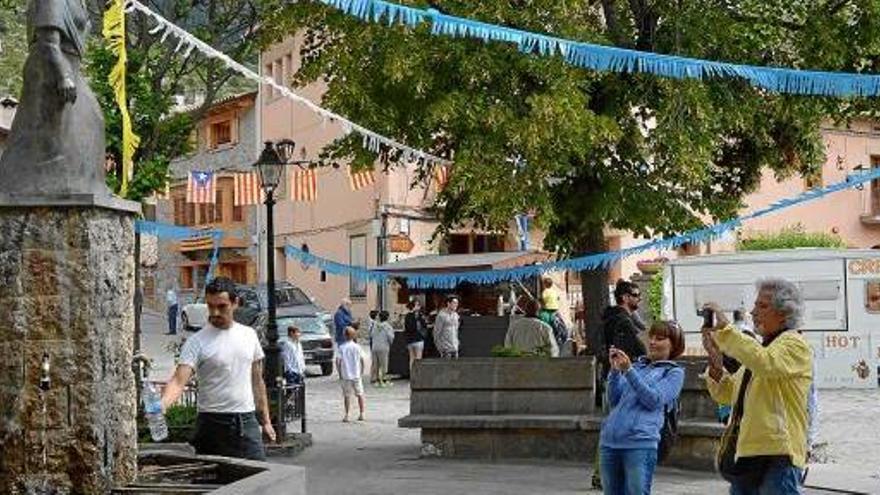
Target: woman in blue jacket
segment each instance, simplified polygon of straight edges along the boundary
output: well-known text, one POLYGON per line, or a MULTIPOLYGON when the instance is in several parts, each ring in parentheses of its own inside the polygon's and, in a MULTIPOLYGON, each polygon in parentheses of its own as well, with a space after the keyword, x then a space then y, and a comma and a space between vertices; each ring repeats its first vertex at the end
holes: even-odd
POLYGON ((648 354, 638 359, 634 364, 622 350, 611 347, 609 353, 611 368, 607 389, 611 411, 603 423, 600 438, 600 468, 605 495, 637 495, 650 494, 653 475, 657 460, 658 444, 665 417, 664 408, 673 404, 680 394, 684 379, 684 370, 671 360, 680 356, 684 349, 684 334, 676 321, 658 321, 653 324, 648 333, 648 354))

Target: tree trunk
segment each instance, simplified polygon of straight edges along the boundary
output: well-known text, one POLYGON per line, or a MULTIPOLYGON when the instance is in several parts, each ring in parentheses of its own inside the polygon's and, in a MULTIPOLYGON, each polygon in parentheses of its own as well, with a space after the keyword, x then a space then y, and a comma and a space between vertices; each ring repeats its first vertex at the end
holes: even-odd
MULTIPOLYGON (((602 345, 600 334, 601 330, 601 315, 609 304, 608 275, 608 269, 603 267, 592 270, 585 270, 580 272, 581 284, 584 303, 585 319, 585 331, 589 354, 594 354, 598 346, 602 345)), ((600 253, 607 251, 607 246, 604 235, 604 226, 599 224, 592 224, 584 233, 578 241, 577 248, 578 256, 600 253)))

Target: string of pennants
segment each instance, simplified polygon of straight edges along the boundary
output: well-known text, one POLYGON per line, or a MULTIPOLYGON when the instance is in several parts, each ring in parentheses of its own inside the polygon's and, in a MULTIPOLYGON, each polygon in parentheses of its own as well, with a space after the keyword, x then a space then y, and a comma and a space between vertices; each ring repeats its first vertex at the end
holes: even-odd
POLYGON ((559 56, 569 65, 599 71, 625 73, 646 73, 666 78, 703 80, 721 77, 741 78, 755 87, 779 93, 842 97, 872 97, 880 95, 880 75, 802 70, 738 64, 639 51, 572 40, 444 14, 433 8, 422 9, 380 0, 316 0, 324 4, 368 22, 403 25, 412 28, 429 23, 433 35, 512 43, 523 53, 545 56, 559 56))
MULTIPOLYGON (((308 266, 316 266, 332 275, 345 276, 369 282, 380 282, 392 279, 405 279, 410 288, 454 288, 462 283, 486 284, 527 279, 551 272, 566 271, 581 271, 610 266, 621 259, 652 250, 663 251, 677 248, 685 244, 697 244, 716 239, 741 226, 743 222, 776 213, 782 210, 816 200, 837 192, 855 187, 872 180, 880 180, 880 168, 874 168, 869 171, 847 176, 845 180, 822 188, 816 188, 793 197, 780 200, 744 216, 668 238, 656 239, 628 248, 580 257, 560 260, 548 263, 515 268, 477 271, 459 271, 436 274, 379 270, 336 262, 289 245, 285 247, 285 256, 308 266)), ((215 271, 219 258, 219 247, 224 232, 214 229, 196 229, 150 221, 138 220, 135 225, 136 232, 166 239, 179 240, 211 236, 214 245, 209 268, 209 280, 215 271)))
MULTIPOLYGON (((294 167, 288 170, 288 199, 295 202, 311 202, 318 199, 318 170, 314 168, 302 168, 294 167)), ((186 189, 186 202, 196 204, 216 204, 218 172, 193 170, 188 175, 186 189)), ((257 172, 232 172, 234 185, 233 202, 234 206, 261 204, 265 201, 265 192, 262 190, 257 172)), ((348 168, 346 173, 351 191, 359 191, 376 185, 375 170, 356 171, 348 168)), ((442 165, 436 167, 433 179, 439 192, 449 180, 449 166, 442 165)), ((166 199, 170 196, 167 190, 162 196, 166 199)))
POLYGON ((178 240, 195 239, 209 237, 212 239, 212 249, 206 281, 212 280, 216 272, 216 268, 219 262, 219 252, 224 231, 216 229, 195 229, 187 227, 144 220, 137 220, 135 223, 135 232, 144 235, 151 235, 161 239, 178 240))
POLYGON ((451 165, 451 161, 434 155, 426 151, 414 148, 389 137, 384 136, 318 105, 268 76, 261 76, 256 72, 209 45, 184 29, 176 25, 137 0, 125 0, 125 13, 137 12, 150 18, 154 23, 154 27, 150 30, 150 34, 157 35, 161 34, 160 41, 164 42, 170 38, 178 40, 173 53, 183 52, 183 56, 187 57, 195 50, 207 57, 220 61, 229 69, 252 81, 271 87, 281 95, 306 107, 321 117, 324 123, 331 122, 339 123, 346 134, 355 133, 362 136, 362 146, 373 153, 383 153, 387 156, 403 163, 422 163, 430 169, 451 165))
POLYGON ((639 245, 619 250, 560 260, 548 263, 514 268, 476 271, 457 271, 442 273, 427 273, 379 270, 336 262, 289 245, 284 248, 286 256, 308 266, 316 266, 332 275, 345 276, 368 282, 380 282, 392 279, 405 279, 410 288, 433 288, 452 289, 462 283, 468 283, 484 285, 532 278, 549 272, 590 270, 610 266, 621 259, 652 250, 663 251, 678 248, 685 244, 697 244, 716 239, 741 226, 743 222, 776 213, 784 209, 812 201, 843 190, 856 187, 865 182, 880 179, 880 167, 869 171, 847 176, 846 180, 821 188, 812 189, 797 196, 780 200, 744 216, 671 237, 652 240, 639 245))

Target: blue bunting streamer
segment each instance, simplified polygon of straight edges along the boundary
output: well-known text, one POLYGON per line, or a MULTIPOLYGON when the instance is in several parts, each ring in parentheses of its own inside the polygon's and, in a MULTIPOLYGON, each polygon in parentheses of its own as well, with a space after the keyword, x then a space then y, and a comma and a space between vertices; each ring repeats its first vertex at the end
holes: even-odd
POLYGON ((213 278, 216 267, 219 261, 219 254, 220 242, 223 236, 223 232, 215 229, 207 229, 203 230, 156 222, 143 220, 137 220, 135 223, 135 231, 142 234, 153 235, 159 238, 165 239, 178 240, 210 236, 212 239, 212 255, 210 261, 209 269, 205 281, 210 282, 213 278))
POLYGON ((369 282, 382 282, 392 279, 406 279, 410 288, 430 288, 453 289, 463 282, 488 285, 504 281, 521 280, 550 272, 591 270, 601 267, 609 267, 620 259, 651 250, 665 251, 677 248, 687 243, 694 244, 716 239, 740 226, 744 221, 772 214, 795 205, 802 204, 871 180, 880 179, 880 167, 870 171, 848 176, 844 181, 822 188, 813 189, 797 196, 777 201, 766 207, 741 217, 668 238, 653 240, 640 245, 614 251, 561 260, 549 263, 508 269, 435 273, 423 273, 400 271, 385 271, 338 263, 291 246, 285 248, 285 255, 307 265, 314 265, 332 275, 347 276, 369 282))
POLYGON ((443 14, 434 9, 418 9, 380 0, 317 0, 323 3, 366 21, 378 23, 384 18, 389 26, 396 23, 411 27, 430 21, 432 34, 437 35, 513 43, 524 53, 536 53, 543 56, 560 56, 568 63, 575 66, 599 71, 648 73, 675 79, 707 79, 719 77, 742 78, 754 86, 778 93, 843 97, 866 97, 880 95, 880 75, 811 71, 736 64, 645 52, 564 39, 443 14))

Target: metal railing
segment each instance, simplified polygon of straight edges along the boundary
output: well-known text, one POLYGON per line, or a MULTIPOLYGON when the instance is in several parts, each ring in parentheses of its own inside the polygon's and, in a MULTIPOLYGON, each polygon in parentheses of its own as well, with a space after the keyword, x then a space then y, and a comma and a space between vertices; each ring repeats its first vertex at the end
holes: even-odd
MULTIPOLYGON (((299 420, 301 433, 306 433, 307 429, 306 406, 305 392, 306 388, 304 383, 300 384, 286 384, 281 388, 282 400, 277 400, 278 388, 272 388, 267 391, 271 403, 270 407, 274 407, 273 422, 277 424, 277 418, 282 418, 285 427, 295 421, 299 420)), ((198 402, 198 389, 196 384, 190 383, 186 387, 176 405, 191 407, 196 407, 198 402)), ((157 389, 161 393, 166 385, 165 381, 150 381, 157 389)))
POLYGON ((299 420, 301 433, 306 433, 307 428, 305 391, 306 391, 305 383, 299 384, 286 384, 280 388, 273 388, 268 391, 273 406, 275 407, 273 421, 278 424, 278 418, 283 419, 282 423, 285 427, 294 421, 299 420), (281 400, 278 400, 279 391, 281 395, 281 400))

